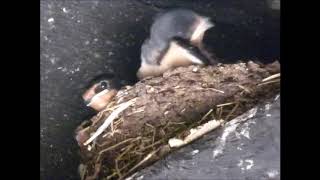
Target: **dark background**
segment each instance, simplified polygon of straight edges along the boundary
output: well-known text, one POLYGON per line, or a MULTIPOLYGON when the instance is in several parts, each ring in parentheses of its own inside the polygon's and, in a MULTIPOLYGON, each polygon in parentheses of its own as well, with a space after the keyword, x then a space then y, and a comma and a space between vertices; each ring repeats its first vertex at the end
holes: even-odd
POLYGON ((160 1, 144 0, 116 0, 94 1, 83 0, 77 1, 58 1, 42 0, 40 6, 40 64, 41 82, 40 116, 41 120, 40 135, 40 146, 41 150, 40 163, 40 179, 78 179, 77 168, 79 161, 76 144, 73 138, 75 128, 80 123, 94 114, 84 106, 80 97, 88 81, 95 76, 103 72, 115 72, 125 81, 130 84, 135 81, 135 73, 139 65, 140 48, 141 44, 146 37, 154 15, 161 10, 176 7, 183 7, 192 9, 199 13, 210 17, 216 26, 207 32, 205 39, 206 44, 221 58, 228 62, 244 59, 256 59, 266 62, 276 59, 280 57, 280 20, 279 11, 270 9, 270 2, 263 0, 231 0, 227 1, 209 0, 190 1, 184 0, 164 0, 160 1))

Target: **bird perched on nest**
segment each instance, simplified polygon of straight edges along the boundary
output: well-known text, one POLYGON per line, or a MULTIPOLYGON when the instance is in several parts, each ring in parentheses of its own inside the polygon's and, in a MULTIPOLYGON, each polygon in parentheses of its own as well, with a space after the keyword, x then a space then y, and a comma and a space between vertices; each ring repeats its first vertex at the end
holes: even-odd
MULTIPOLYGON (((216 62, 208 51, 204 49, 203 40, 205 32, 215 25, 208 18, 200 15, 190 10, 184 9, 174 9, 160 14, 156 17, 154 22, 151 27, 149 37, 144 42, 141 48, 141 62, 140 67, 137 73, 137 77, 141 79, 152 76, 158 76, 162 74, 167 70, 172 68, 194 64, 204 65, 215 64, 216 62)), ((83 98, 87 105, 98 111, 103 110, 117 93, 121 86, 120 80, 110 75, 102 75, 93 81, 87 91, 83 94, 83 98)))
POLYGON ((174 9, 158 15, 151 27, 149 38, 144 41, 141 50, 141 65, 137 73, 137 77, 140 79, 150 76, 157 76, 162 74, 167 70, 176 67, 194 64, 206 65, 211 64, 216 64, 216 60, 212 58, 210 53, 204 48, 203 42, 203 38, 206 31, 214 26, 208 17, 202 16, 190 10, 184 9, 174 9))

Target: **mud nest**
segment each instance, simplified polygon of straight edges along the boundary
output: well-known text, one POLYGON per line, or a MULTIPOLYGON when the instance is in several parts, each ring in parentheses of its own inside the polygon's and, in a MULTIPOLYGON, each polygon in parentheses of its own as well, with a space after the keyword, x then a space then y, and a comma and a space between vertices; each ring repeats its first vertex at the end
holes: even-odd
POLYGON ((79 167, 81 179, 122 179, 142 168, 152 163, 178 148, 193 141, 205 133, 242 114, 258 104, 276 96, 280 91, 280 65, 278 61, 266 65, 250 62, 246 63, 201 67, 197 66, 181 67, 166 72, 162 76, 143 80, 131 87, 126 87, 119 91, 112 103, 105 109, 89 120, 82 123, 76 130, 76 138, 79 145, 82 162, 79 167), (109 127, 101 130, 101 126, 110 120, 110 116, 114 116, 109 127))

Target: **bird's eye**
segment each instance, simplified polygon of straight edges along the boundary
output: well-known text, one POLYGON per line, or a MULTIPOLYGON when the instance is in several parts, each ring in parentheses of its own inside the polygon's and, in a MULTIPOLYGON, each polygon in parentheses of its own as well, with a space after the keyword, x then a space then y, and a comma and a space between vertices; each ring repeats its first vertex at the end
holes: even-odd
POLYGON ((108 85, 109 84, 105 81, 103 81, 100 83, 100 87, 103 89, 106 89, 108 85))

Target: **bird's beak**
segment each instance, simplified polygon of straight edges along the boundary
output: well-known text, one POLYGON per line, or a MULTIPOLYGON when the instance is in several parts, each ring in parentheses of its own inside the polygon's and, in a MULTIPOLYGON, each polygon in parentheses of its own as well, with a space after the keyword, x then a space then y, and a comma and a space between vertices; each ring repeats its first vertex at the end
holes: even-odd
POLYGON ((110 90, 106 89, 102 91, 97 94, 96 94, 91 98, 89 100, 85 101, 87 106, 91 106, 93 102, 95 102, 96 101, 109 92, 109 91, 110 90))
POLYGON ((117 93, 117 90, 113 89, 110 90, 106 89, 97 94, 95 94, 92 96, 88 96, 93 94, 91 93, 89 89, 83 96, 83 98, 86 104, 86 106, 90 107, 97 111, 100 111, 104 109, 112 100, 117 93))

